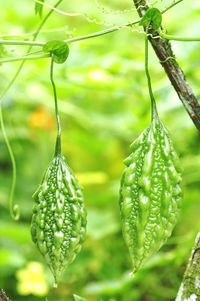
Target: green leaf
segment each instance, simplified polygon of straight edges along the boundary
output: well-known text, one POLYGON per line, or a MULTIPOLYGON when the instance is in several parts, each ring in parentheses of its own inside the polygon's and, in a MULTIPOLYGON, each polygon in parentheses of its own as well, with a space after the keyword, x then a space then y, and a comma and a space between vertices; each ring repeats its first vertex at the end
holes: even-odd
MULTIPOLYGON (((41 3, 37 3, 36 1, 35 6, 35 14, 40 16, 41 18, 43 10, 43 5, 41 3)), ((44 0, 39 0, 42 2, 44 2, 44 0)))
POLYGON ((149 9, 148 9, 142 19, 140 20, 139 25, 146 26, 147 26, 151 25, 153 29, 157 29, 161 26, 162 20, 162 15, 160 11, 156 8, 151 8, 149 9))
POLYGON ((43 51, 51 54, 53 58, 55 63, 61 64, 65 62, 69 54, 69 49, 68 44, 63 41, 58 40, 54 40, 46 43, 43 47, 43 51))
POLYGON ((74 294, 73 296, 75 301, 86 301, 86 299, 74 294))

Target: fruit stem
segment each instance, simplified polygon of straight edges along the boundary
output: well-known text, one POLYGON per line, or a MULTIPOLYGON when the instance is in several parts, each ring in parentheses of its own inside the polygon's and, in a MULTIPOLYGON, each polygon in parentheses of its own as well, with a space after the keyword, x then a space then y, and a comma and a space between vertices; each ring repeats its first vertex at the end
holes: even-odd
POLYGON ((57 125, 57 136, 55 148, 55 156, 57 156, 61 154, 61 127, 59 114, 58 109, 58 104, 57 97, 56 86, 53 78, 53 74, 54 60, 52 56, 51 60, 50 73, 50 78, 52 85, 54 98, 55 106, 55 113, 57 125))
POLYGON ((153 93, 151 82, 151 78, 149 72, 148 63, 149 59, 148 46, 148 26, 146 30, 145 43, 145 71, 147 79, 149 92, 150 97, 151 101, 151 107, 152 121, 156 119, 158 119, 158 115, 156 105, 155 99, 153 93))

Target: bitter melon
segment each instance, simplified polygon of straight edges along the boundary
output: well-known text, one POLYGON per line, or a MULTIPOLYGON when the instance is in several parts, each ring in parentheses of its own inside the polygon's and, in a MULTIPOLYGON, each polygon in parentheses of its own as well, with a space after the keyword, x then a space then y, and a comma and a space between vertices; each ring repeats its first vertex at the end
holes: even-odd
POLYGON ((161 122, 158 117, 152 119, 151 125, 141 134, 131 146, 131 155, 124 161, 126 168, 121 179, 120 198, 120 206, 122 225, 122 230, 125 241, 128 247, 133 266, 133 274, 145 263, 148 258, 158 251, 170 235, 176 223, 182 198, 181 181, 181 170, 178 157, 173 146, 167 130, 161 122))
POLYGON ((53 274, 55 279, 55 284, 58 281, 65 267, 73 261, 80 250, 85 237, 86 227, 86 213, 84 205, 82 192, 79 184, 72 171, 65 161, 64 157, 59 153, 53 158, 46 171, 43 179, 38 189, 34 195, 35 205, 33 210, 33 214, 31 226, 32 239, 36 244, 40 252, 44 257, 53 274))

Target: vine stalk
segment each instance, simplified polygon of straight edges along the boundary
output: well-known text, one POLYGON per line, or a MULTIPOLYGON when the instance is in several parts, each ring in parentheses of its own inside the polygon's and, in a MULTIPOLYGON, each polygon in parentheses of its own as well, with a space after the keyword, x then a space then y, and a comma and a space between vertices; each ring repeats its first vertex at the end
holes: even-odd
POLYGON ((34 60, 35 60, 43 58, 49 58, 50 56, 50 54, 46 53, 48 54, 33 55, 29 55, 18 57, 11 58, 7 59, 2 59, 1 58, 0 63, 6 63, 18 61, 34 60))
MULTIPOLYGON (((148 63, 149 59, 148 40, 148 36, 146 33, 145 40, 145 71, 147 79, 148 87, 151 103, 152 120, 152 121, 158 118, 158 115, 156 105, 155 99, 153 93, 151 81, 151 76, 150 78, 148 63)), ((147 31, 148 33, 148 30, 147 31)))
POLYGON ((0 40, 0 44, 3 45, 19 45, 24 46, 22 45, 29 46, 42 46, 46 43, 42 42, 26 41, 17 40, 9 39, 8 40, 4 39, 2 40, 0 40))
POLYGON ((200 37, 179 37, 171 35, 166 34, 160 30, 159 33, 160 37, 164 38, 163 39, 176 41, 181 42, 198 42, 200 41, 200 37))
MULTIPOLYGON (((93 33, 80 36, 64 40, 64 42, 69 43, 75 42, 83 40, 101 36, 110 33, 112 33, 126 27, 131 27, 134 25, 139 24, 140 20, 140 19, 135 21, 124 24, 123 24, 99 31, 93 33)), ((33 46, 38 46, 43 47, 45 44, 45 42, 35 42, 36 37, 35 39, 34 37, 32 41, 28 41, 10 40, 8 39, 4 40, 0 40, 0 44, 3 45, 13 45, 30 46, 35 47, 33 46)), ((161 14, 163 14, 173 7, 179 3, 183 1, 184 0, 178 0, 168 7, 162 11, 161 10, 161 14)), ((0 60, 0 63, 4 63, 12 60, 7 59, 3 60, 0 60)), ((52 10, 51 13, 54 9, 55 6, 55 8, 59 5, 55 5, 54 7, 50 6, 52 10)), ((37 31, 33 33, 33 36, 37 37, 37 31)), ((194 38, 194 41, 200 40, 200 38, 194 38)), ((23 60, 23 57, 19 57, 18 60, 23 60)), ((47 4, 41 2, 42 6, 47 4)), ((166 36, 168 36, 161 32, 161 34, 166 36)), ((182 37, 182 41, 184 41, 184 37, 183 39, 182 37)), ((185 38, 186 41, 188 39, 186 38, 185 38)), ((172 38, 173 40, 173 36, 171 36, 172 38)), ((192 42, 192 37, 191 40, 192 42)))
POLYGON ((56 87, 53 76, 54 66, 54 62, 53 55, 51 59, 50 72, 50 78, 52 86, 54 98, 55 106, 55 113, 57 125, 57 135, 55 151, 55 156, 57 156, 61 154, 61 126, 59 114, 58 107, 58 103, 57 96, 56 87))

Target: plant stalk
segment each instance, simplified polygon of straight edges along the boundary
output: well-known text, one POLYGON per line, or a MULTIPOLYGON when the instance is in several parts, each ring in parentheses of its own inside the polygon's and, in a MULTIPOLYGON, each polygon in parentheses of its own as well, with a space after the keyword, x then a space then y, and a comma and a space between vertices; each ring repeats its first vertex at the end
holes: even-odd
POLYGON ((148 87, 151 103, 151 111, 152 121, 156 119, 158 119, 158 115, 156 105, 155 99, 153 93, 151 81, 151 77, 150 77, 148 64, 149 58, 149 53, 148 46, 149 40, 148 42, 148 37, 146 34, 145 39, 145 71, 147 79, 148 87))
POLYGON ((61 154, 61 126, 60 119, 59 115, 58 106, 57 94, 56 87, 53 76, 54 68, 54 60, 52 56, 51 60, 50 71, 50 78, 52 86, 54 98, 55 106, 55 113, 57 125, 57 136, 55 150, 55 156, 57 156, 61 154))

